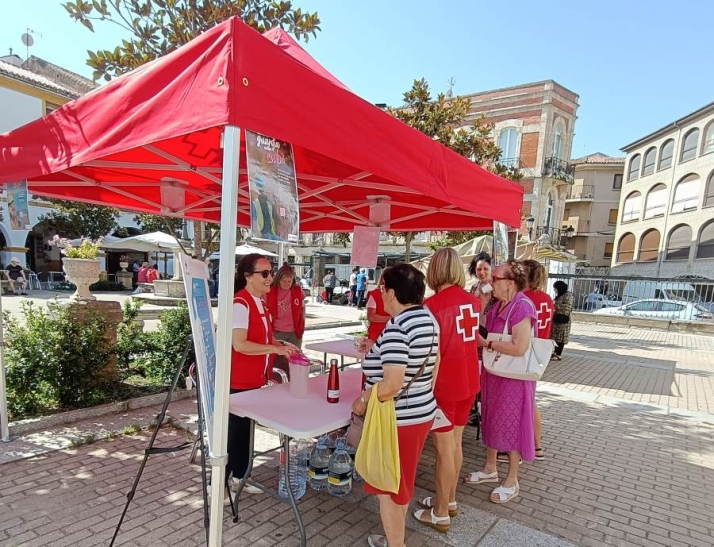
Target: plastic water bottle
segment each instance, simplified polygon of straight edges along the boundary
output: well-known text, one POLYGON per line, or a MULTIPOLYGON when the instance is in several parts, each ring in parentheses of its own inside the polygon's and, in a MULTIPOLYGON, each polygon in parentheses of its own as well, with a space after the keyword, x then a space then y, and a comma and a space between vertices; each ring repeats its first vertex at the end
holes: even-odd
POLYGON ((337 446, 329 461, 328 472, 328 492, 332 495, 338 497, 343 497, 351 493, 353 464, 352 460, 345 448, 345 443, 341 440, 337 446))
MULTIPOLYGON (((290 444, 290 460, 289 481, 292 492, 295 499, 300 499, 306 493, 306 482, 305 463, 306 459, 305 452, 308 446, 307 440, 299 439, 290 444)), ((284 498, 290 498, 286 486, 284 470, 286 465, 285 458, 285 452, 283 448, 280 453, 280 465, 278 491, 279 495, 284 498)))
POLYGON ((330 452, 325 443, 322 436, 310 454, 308 475, 310 486, 313 490, 318 491, 323 490, 327 487, 330 456, 330 452))
POLYGON ((364 479, 359 474, 354 466, 355 462, 356 450, 355 448, 345 443, 345 450, 351 458, 352 462, 352 475, 353 481, 361 481, 364 479))

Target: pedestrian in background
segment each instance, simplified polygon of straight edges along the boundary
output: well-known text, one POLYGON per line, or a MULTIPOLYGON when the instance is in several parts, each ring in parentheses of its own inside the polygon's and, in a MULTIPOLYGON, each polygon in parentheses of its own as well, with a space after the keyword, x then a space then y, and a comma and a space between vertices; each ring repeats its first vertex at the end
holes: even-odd
POLYGON ((562 353, 566 344, 569 342, 569 338, 571 327, 571 315, 574 302, 574 295, 569 291, 566 283, 562 281, 556 281, 553 286, 557 295, 554 301, 554 305, 553 326, 551 334, 551 338, 557 343, 552 357, 553 360, 561 361, 562 357, 562 353))
POLYGON ((351 274, 349 279, 350 301, 350 306, 356 307, 357 303, 356 304, 357 286, 357 276, 359 272, 359 267, 354 267, 351 274))
POLYGON ((334 270, 328 270, 326 275, 323 279, 323 285, 325 289, 326 295, 326 301, 328 304, 332 304, 333 296, 335 287, 337 283, 337 279, 334 274, 334 270))

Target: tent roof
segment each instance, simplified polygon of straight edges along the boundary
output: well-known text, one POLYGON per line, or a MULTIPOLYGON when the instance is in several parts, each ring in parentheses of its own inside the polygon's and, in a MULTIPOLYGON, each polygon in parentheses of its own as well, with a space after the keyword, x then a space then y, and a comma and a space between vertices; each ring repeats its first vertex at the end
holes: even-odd
MULTIPOLYGON (((523 189, 479 167, 350 92, 285 34, 275 30, 262 37, 235 17, 214 27, 181 48, 116 79, 42 118, 0 137, 1 182, 27 179, 31 194, 109 205, 132 210, 211 221, 220 219, 223 127, 233 125, 292 143, 298 174, 301 232, 352 231, 355 225, 378 225, 370 219, 370 204, 385 200, 391 204, 390 222, 379 224, 383 231, 490 229, 493 218, 512 226, 520 224, 523 189)), ((248 188, 245 168, 240 171, 238 224, 249 227, 248 188)), ((241 165, 245 167, 245 141, 241 141, 241 165)))

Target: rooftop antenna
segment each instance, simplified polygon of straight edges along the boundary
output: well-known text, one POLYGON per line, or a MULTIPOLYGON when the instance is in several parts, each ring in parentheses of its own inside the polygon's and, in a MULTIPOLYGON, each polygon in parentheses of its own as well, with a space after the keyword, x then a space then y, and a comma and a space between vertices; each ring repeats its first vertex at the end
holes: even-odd
POLYGON ((452 98, 453 96, 453 88, 455 84, 455 79, 451 76, 448 81, 449 88, 446 94, 447 98, 452 98))
POLYGON ((22 43, 26 46, 26 60, 29 59, 29 48, 34 45, 34 39, 32 35, 36 34, 41 37, 43 35, 39 33, 28 27, 26 29, 26 33, 22 33, 21 39, 22 43))

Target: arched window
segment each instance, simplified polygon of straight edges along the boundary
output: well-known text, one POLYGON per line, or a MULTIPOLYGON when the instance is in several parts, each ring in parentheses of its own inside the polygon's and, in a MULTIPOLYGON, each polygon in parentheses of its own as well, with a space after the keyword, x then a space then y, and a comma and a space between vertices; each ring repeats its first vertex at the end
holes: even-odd
POLYGON ((650 229, 643 234, 640 240, 640 245, 638 257, 638 261, 656 261, 658 256, 660 240, 660 232, 655 229, 650 229))
POLYGON ((674 139, 668 139, 662 146, 660 150, 660 157, 659 161, 658 170, 662 170, 671 167, 674 150, 674 139))
POLYGON ((617 258, 617 262, 632 262, 634 259, 634 253, 636 240, 634 234, 630 233, 626 233, 621 237, 618 245, 617 258))
POLYGON ((711 220, 701 229, 698 240, 696 258, 714 258, 714 220, 711 220))
POLYGON ((639 168, 640 168, 641 158, 640 154, 635 154, 630 161, 628 175, 627 181, 635 180, 638 176, 639 168))
POLYGON ((642 177, 653 173, 655 165, 656 157, 656 148, 654 147, 649 148, 644 155, 643 165, 642 172, 642 177))
POLYGON ((700 190, 700 179, 698 175, 694 174, 690 174, 682 179, 675 188, 674 193, 674 198, 671 211, 675 213, 696 209, 698 205, 700 190))
POLYGON ((624 202, 623 210, 622 223, 638 220, 640 216, 641 210, 642 197, 640 192, 634 192, 627 196, 624 202))
POLYGON ((714 120, 712 120, 705 129, 702 147, 702 154, 706 154, 714 152, 714 120))
POLYGON ((690 251, 692 244, 692 231, 690 225, 682 224, 673 228, 669 235, 666 250, 665 260, 688 260, 690 251))
POLYGON ((684 162, 695 158, 699 136, 699 128, 694 128, 686 134, 682 142, 681 149, 680 162, 684 162))
POLYGON ((660 216, 665 214, 668 194, 666 186, 663 184, 656 184, 649 192, 646 199, 644 217, 645 219, 652 218, 656 216, 660 216))
POLYGON ((518 131, 514 128, 507 128, 502 130, 499 136, 498 145, 501 150, 500 163, 507 166, 512 166, 517 164, 519 155, 518 144, 518 131))
POLYGON ((709 207, 714 206, 714 170, 709 176, 705 189, 703 203, 703 207, 709 207))

